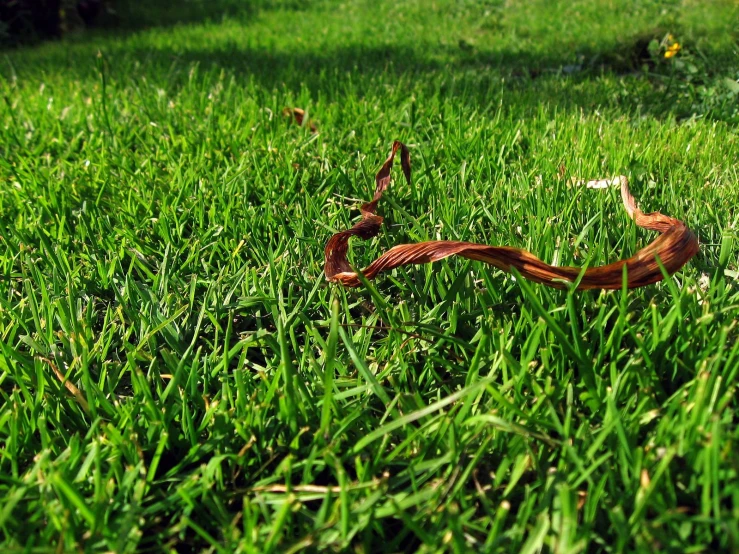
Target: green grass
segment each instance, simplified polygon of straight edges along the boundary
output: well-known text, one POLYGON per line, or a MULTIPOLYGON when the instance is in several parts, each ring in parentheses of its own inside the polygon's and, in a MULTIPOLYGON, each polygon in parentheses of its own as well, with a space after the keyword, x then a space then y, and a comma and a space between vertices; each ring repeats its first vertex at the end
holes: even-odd
POLYGON ((0 126, 0 536, 3 551, 282 552, 310 551, 699 552, 739 550, 738 264, 739 140, 736 133, 739 66, 736 2, 609 2, 327 1, 255 4, 241 13, 226 1, 227 17, 191 2, 180 26, 154 2, 131 4, 123 28, 1 53, 0 126), (380 206, 387 225, 378 240, 354 243, 353 260, 360 267, 396 243, 442 238, 524 247, 550 263, 593 266, 628 256, 654 238, 627 219, 616 192, 568 187, 569 178, 628 175, 641 206, 680 218, 700 235, 701 253, 671 280, 636 291, 568 293, 526 283, 479 263, 457 260, 397 270, 356 291, 329 285, 322 276, 323 246, 332 233, 352 225, 395 138, 409 144, 414 165, 413 187, 396 178, 380 206), (644 59, 644 45, 672 33, 684 48, 672 61, 644 59), (280 116, 284 106, 304 107, 320 127, 317 135, 280 116), (53 371, 63 373, 82 393, 74 397, 53 371))

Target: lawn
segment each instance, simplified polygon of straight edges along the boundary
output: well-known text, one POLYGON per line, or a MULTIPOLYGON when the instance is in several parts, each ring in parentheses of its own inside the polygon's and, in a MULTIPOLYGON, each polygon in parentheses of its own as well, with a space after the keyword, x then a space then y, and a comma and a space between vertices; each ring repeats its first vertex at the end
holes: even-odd
POLYGON ((64 40, 0 51, 0 544, 4 552, 299 552, 725 552, 739 549, 739 285, 739 5, 734 1, 381 0, 248 2, 191 0, 172 10, 161 0, 119 2, 117 28, 70 34, 64 40), (685 221, 701 240, 700 253, 670 279, 641 289, 608 292, 553 290, 467 259, 397 269, 353 290, 325 282, 323 249, 330 235, 353 225, 395 138, 410 146, 414 180, 408 187, 398 168, 378 210, 386 220, 378 239, 352 242, 352 262, 361 268, 393 245, 439 238, 524 248, 551 264, 594 267, 630 256, 656 237, 627 218, 616 189, 594 190, 572 185, 574 180, 627 175, 644 212, 657 210, 685 221), (282 115, 285 108, 302 107, 318 131, 282 115))

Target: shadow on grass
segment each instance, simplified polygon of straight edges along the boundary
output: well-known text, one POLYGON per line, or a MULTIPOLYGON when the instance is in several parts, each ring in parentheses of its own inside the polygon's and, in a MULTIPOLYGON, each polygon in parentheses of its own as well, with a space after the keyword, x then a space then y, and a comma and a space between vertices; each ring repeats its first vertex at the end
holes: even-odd
MULTIPOLYGON (((376 47, 351 45, 323 52, 291 52, 236 46, 213 50, 179 49, 105 49, 111 85, 126 85, 121 79, 134 75, 175 93, 187 83, 191 70, 196 65, 202 73, 224 69, 246 83, 251 83, 265 90, 299 94, 306 90, 312 97, 340 103, 348 96, 362 98, 369 91, 376 93, 378 85, 402 88, 411 86, 441 100, 454 98, 454 102, 480 109, 495 103, 523 116, 544 106, 560 109, 588 111, 608 106, 625 115, 682 116, 679 106, 640 94, 653 92, 659 84, 660 76, 648 78, 629 62, 627 56, 620 57, 602 53, 581 53, 579 63, 566 56, 538 57, 532 54, 500 52, 479 54, 454 51, 443 46, 423 57, 410 48, 392 46, 376 47), (614 88, 612 80, 604 77, 625 76, 620 82, 622 88, 614 88), (135 70, 129 65, 136 62, 135 70)), ((44 59, 47 72, 65 72, 83 81, 100 79, 92 51, 66 51, 44 59)), ((25 68, 18 68, 22 77, 25 68)))
MULTIPOLYGON (((112 80, 119 76, 143 77, 173 92, 185 83, 194 64, 204 71, 221 68, 265 90, 298 93, 307 90, 312 97, 339 103, 346 95, 361 96, 365 90, 377 91, 377 85, 391 86, 401 80, 404 87, 411 81, 423 91, 477 108, 490 104, 492 91, 499 92, 497 102, 521 115, 545 106, 558 109, 589 110, 606 107, 628 116, 689 117, 695 110, 696 99, 662 92, 676 88, 669 64, 650 57, 649 43, 666 35, 669 29, 658 23, 610 43, 580 42, 546 50, 479 50, 461 38, 456 45, 431 41, 424 45, 406 44, 369 45, 361 43, 340 44, 323 49, 312 37, 291 39, 286 47, 272 47, 249 31, 249 25, 266 12, 282 11, 288 19, 301 11, 321 8, 327 0, 185 0, 174 5, 160 0, 108 0, 108 11, 98 20, 102 29, 70 38, 70 48, 49 50, 31 63, 25 59, 19 73, 65 72, 85 80, 96 79, 98 65, 93 57, 100 47, 106 55, 112 80), (180 37, 175 46, 142 47, 150 41, 126 38, 144 29, 178 27, 226 20, 242 26, 244 32, 230 28, 222 34, 212 29, 207 36, 180 37), (122 38, 118 41, 105 40, 111 35, 122 38)), ((706 80, 718 74, 727 75, 736 62, 735 53, 715 51, 700 69, 706 80)), ((695 75, 691 85, 696 89, 705 83, 695 75)))
MULTIPOLYGON (((540 53, 521 51, 477 51, 472 46, 435 44, 425 49, 403 45, 370 46, 355 43, 322 50, 314 45, 289 50, 264 46, 253 46, 239 38, 218 40, 212 47, 204 48, 182 42, 182 46, 145 48, 132 41, 113 42, 99 46, 108 58, 111 81, 135 74, 174 93, 186 83, 191 70, 196 64, 201 71, 224 69, 245 83, 249 82, 265 90, 298 94, 307 90, 313 99, 320 97, 330 102, 340 102, 349 95, 360 98, 368 91, 377 92, 377 85, 404 87, 411 85, 443 100, 452 96, 456 103, 469 105, 477 109, 490 105, 492 100, 522 117, 543 107, 577 111, 611 107, 617 115, 687 118, 696 112, 696 99, 690 94, 675 94, 676 80, 668 65, 650 58, 647 47, 650 35, 636 35, 604 49, 582 48, 540 53)), ((88 47, 88 37, 66 49, 48 50, 35 68, 26 62, 19 72, 65 72, 83 80, 96 80, 99 76, 94 56, 98 47, 88 47)), ((213 18, 215 14, 237 13, 227 8, 237 3, 224 0, 222 13, 217 10, 197 11, 171 18, 156 16, 128 19, 144 26, 151 20, 157 20, 159 26, 213 18)), ((705 68, 703 81, 697 76, 683 91, 696 90, 725 66, 722 61, 732 56, 729 51, 716 57, 716 62, 705 68)), ((264 10, 259 6, 248 4, 237 12, 248 27, 249 16, 264 10)), ((726 119, 721 116, 707 115, 713 119, 726 119)))
MULTIPOLYGON (((171 2, 131 0, 109 0, 108 5, 97 21, 97 25, 109 31, 129 32, 152 28, 217 21, 227 18, 233 18, 246 21, 257 12, 270 8, 271 3, 266 0, 194 0, 177 2, 173 7, 171 2)), ((284 8, 285 2, 274 2, 284 8)))
POLYGON ((251 82, 265 90, 298 93, 307 90, 311 96, 338 103, 349 94, 361 97, 365 90, 377 91, 376 85, 391 86, 402 79, 404 87, 411 81, 443 99, 453 97, 456 102, 478 108, 491 104, 491 91, 500 92, 496 102, 522 116, 543 106, 568 110, 591 110, 603 107, 611 108, 619 115, 687 118, 696 113, 715 119, 735 120, 737 113, 726 109, 727 117, 698 106, 695 92, 715 78, 739 72, 734 51, 714 52, 702 59, 700 70, 690 76, 691 82, 677 94, 682 76, 670 71, 670 64, 650 57, 648 44, 667 35, 669 28, 658 22, 617 39, 615 43, 594 43, 585 38, 547 50, 480 50, 463 39, 453 45, 431 41, 424 45, 393 44, 369 46, 357 42, 321 49, 312 37, 291 39, 292 47, 254 46, 263 42, 255 33, 226 31, 223 35, 212 29, 209 36, 176 41, 176 46, 141 47, 146 41, 126 38, 145 29, 178 27, 227 20, 242 25, 244 32, 262 14, 279 10, 288 18, 301 11, 325 8, 326 0, 184 0, 175 4, 158 0, 108 0, 108 11, 99 18, 101 29, 70 38, 70 48, 48 51, 18 72, 51 73, 64 72, 86 80, 97 78, 94 56, 99 47, 108 56, 111 79, 121 76, 143 77, 173 92, 185 83, 194 64, 205 70, 223 68, 246 82, 251 82), (110 35, 121 37, 121 41, 106 41, 110 35), (208 48, 196 44, 205 40, 208 48))
MULTIPOLYGON (((617 116, 687 119, 696 116, 714 120, 735 121, 736 111, 717 103, 723 87, 717 84, 726 68, 720 64, 704 68, 687 83, 666 64, 648 59, 641 41, 636 40, 610 50, 555 53, 543 56, 528 52, 471 52, 440 45, 425 52, 402 46, 367 47, 360 45, 349 45, 326 51, 287 51, 239 47, 213 51, 183 50, 141 50, 135 53, 136 58, 144 61, 143 69, 152 79, 178 68, 184 76, 195 63, 203 70, 222 68, 269 91, 292 92, 295 96, 306 89, 312 98, 323 98, 331 102, 340 102, 349 95, 362 98, 367 90, 376 92, 378 84, 389 87, 388 94, 412 86, 433 97, 480 109, 490 106, 493 100, 516 115, 524 117, 544 107, 587 112, 602 108, 611 108, 617 116)), ((733 100, 726 94, 723 104, 733 100)), ((173 83, 162 83, 169 88, 173 83)))

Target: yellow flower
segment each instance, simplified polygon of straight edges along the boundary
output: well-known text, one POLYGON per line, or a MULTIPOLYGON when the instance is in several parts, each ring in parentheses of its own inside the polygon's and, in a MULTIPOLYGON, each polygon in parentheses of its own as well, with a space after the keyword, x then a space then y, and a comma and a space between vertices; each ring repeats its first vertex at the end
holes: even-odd
POLYGON ((675 41, 672 35, 668 35, 668 39, 669 43, 664 54, 664 58, 668 59, 673 57, 680 51, 681 47, 679 43, 675 41))

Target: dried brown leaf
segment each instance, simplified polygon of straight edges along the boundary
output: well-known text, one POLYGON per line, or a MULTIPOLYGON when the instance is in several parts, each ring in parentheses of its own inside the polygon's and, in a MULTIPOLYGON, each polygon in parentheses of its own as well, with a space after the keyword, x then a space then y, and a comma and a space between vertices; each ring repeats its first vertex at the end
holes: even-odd
MULTIPOLYGON (((287 107, 283 109, 283 115, 287 117, 291 116, 294 120, 299 126, 303 126, 305 117, 305 111, 300 108, 291 108, 287 107)), ((317 127, 314 122, 309 120, 307 123, 307 125, 312 133, 317 133, 317 127)))
MULTIPOLYGON (((629 190, 627 177, 621 176, 611 180, 597 180, 586 183, 589 188, 601 188, 611 185, 620 185, 621 195, 625 210, 638 226, 661 233, 658 238, 629 258, 603 266, 586 269, 577 289, 618 289, 622 287, 622 273, 625 265, 627 273, 627 286, 632 289, 661 281, 663 277, 657 257, 670 276, 685 265, 698 251, 698 240, 682 221, 656 212, 645 214, 638 207, 629 190)), ((455 255, 474 260, 482 261, 510 273, 515 268, 524 278, 555 288, 565 288, 568 282, 575 282, 583 271, 579 268, 551 266, 525 250, 503 246, 492 246, 460 241, 428 241, 420 243, 399 245, 392 248, 369 265, 361 273, 369 280, 381 273, 404 265, 430 263, 455 255)), ((407 182, 411 184, 411 170, 410 153, 404 144, 394 141, 391 153, 377 174, 375 192, 372 200, 361 207, 362 219, 351 228, 333 235, 325 247, 325 273, 327 280, 351 287, 359 286, 360 280, 349 264, 347 257, 349 238, 356 236, 366 240, 378 235, 383 218, 375 213, 379 201, 390 182, 390 174, 396 153, 401 150, 401 166, 407 182)))

